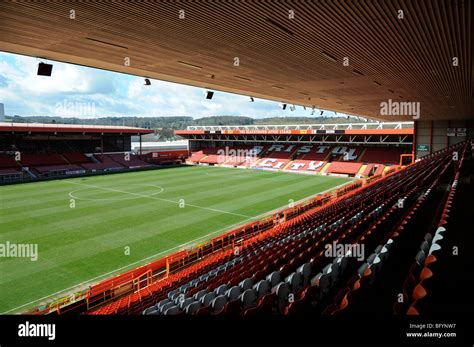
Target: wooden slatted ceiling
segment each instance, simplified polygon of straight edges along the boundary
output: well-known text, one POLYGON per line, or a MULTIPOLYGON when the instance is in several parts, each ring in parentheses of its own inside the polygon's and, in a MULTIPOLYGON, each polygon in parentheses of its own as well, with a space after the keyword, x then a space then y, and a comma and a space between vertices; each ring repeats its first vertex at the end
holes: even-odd
POLYGON ((380 116, 380 102, 389 100, 421 102, 421 119, 457 119, 473 117, 472 6, 471 0, 444 0, 276 1, 242 1, 235 1, 27 1, 8 1, 0 3, 0 50, 36 56, 198 86, 302 105, 311 106, 387 120, 411 120, 410 116, 380 116), (453 68, 451 59, 459 56, 459 66, 453 68), (131 57, 131 66, 124 66, 124 57, 131 57), (288 9, 294 10, 295 19, 288 19, 288 9), (69 19, 70 9, 75 10, 76 20, 69 19), (398 9, 403 9, 404 19, 397 19, 398 9), (234 67, 234 57, 240 58, 240 67, 234 67), (185 19, 178 19, 181 8, 185 11, 185 19), (343 57, 349 57, 349 66, 343 66, 343 57))

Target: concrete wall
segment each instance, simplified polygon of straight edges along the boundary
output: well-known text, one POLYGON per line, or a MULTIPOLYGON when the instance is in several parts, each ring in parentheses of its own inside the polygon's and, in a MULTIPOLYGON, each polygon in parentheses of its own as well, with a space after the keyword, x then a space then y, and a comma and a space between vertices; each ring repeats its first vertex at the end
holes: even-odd
MULTIPOLYGON (((474 138, 474 120, 454 120, 450 121, 444 120, 442 121, 415 121, 416 141, 416 157, 418 158, 463 141, 468 138, 474 138), (466 136, 448 136, 448 128, 466 128, 466 136), (419 146, 424 145, 428 146, 427 150, 422 150, 419 146)), ((456 130, 455 135, 459 134, 456 130)))

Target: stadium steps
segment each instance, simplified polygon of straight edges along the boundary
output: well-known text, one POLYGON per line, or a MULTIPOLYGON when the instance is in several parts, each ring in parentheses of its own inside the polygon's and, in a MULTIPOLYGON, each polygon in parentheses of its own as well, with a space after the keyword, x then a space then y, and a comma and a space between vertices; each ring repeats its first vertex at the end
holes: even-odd
POLYGON ((359 170, 356 175, 362 175, 366 169, 368 165, 363 164, 359 170))
POLYGON ((268 156, 266 155, 269 155, 273 152, 269 152, 269 148, 272 146, 267 146, 265 149, 265 146, 259 154, 258 153, 259 158, 263 159, 264 158, 268 156))
POLYGON ((381 164, 380 163, 374 173, 375 177, 377 175, 382 175, 383 171, 384 171, 385 165, 381 164))
POLYGON ((369 176, 370 172, 371 173, 374 166, 374 164, 367 164, 366 167, 365 171, 362 174, 365 176, 369 176))
POLYGON ((296 156, 297 158, 297 153, 300 147, 299 145, 295 145, 295 147, 290 153, 288 159, 291 161, 295 160, 296 156))
POLYGON ((323 160, 321 161, 325 161, 328 162, 330 157, 332 153, 332 148, 333 147, 329 148, 327 153, 323 160))
POLYGON ((328 162, 328 164, 327 162, 319 172, 321 173, 325 173, 332 163, 330 162, 328 162))
POLYGON ((86 157, 94 163, 101 163, 95 156, 94 154, 85 154, 86 157))
POLYGON ((219 164, 222 165, 227 165, 227 163, 231 162, 235 159, 233 157, 229 156, 224 162, 224 163, 219 164))
POLYGON ((357 161, 360 162, 364 161, 363 160, 363 157, 367 150, 366 148, 363 148, 362 152, 358 155, 357 161))
POLYGON ((258 158, 252 165, 252 167, 257 167, 262 160, 266 160, 265 159, 263 156, 262 158, 258 158))
POLYGON ((63 160, 69 165, 74 165, 74 163, 70 162, 65 156, 61 154, 62 155, 60 155, 63 160))
POLYGON ((37 175, 34 174, 29 167, 24 167, 23 170, 25 172, 32 178, 35 179, 37 178, 37 175))
POLYGON ((201 163, 201 160, 205 159, 209 156, 207 155, 203 156, 203 157, 199 159, 198 163, 201 163))
POLYGON ((284 171, 288 169, 287 168, 293 163, 293 160, 290 160, 284 167, 280 169, 280 170, 284 171))

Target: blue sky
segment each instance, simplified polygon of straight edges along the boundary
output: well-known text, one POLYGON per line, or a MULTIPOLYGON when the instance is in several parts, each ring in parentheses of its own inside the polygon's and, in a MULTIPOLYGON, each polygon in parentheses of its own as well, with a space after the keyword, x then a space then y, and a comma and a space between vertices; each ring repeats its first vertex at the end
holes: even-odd
MULTIPOLYGON (((280 103, 256 98, 254 103, 250 102, 249 97, 216 91, 212 100, 205 100, 206 89, 194 87, 156 80, 152 80, 152 86, 144 86, 144 78, 58 62, 41 60, 36 58, 0 52, 0 103, 5 103, 5 115, 42 116, 59 116, 85 118, 96 118, 110 116, 188 116, 196 118, 221 115, 249 116, 255 118, 286 116, 311 116, 311 110, 297 106, 295 111, 290 111, 289 107, 283 112, 280 103), (41 61, 53 63, 52 77, 37 76, 37 65, 41 61)), ((325 111, 324 116, 332 116, 333 112, 325 111)), ((314 115, 319 115, 318 109, 314 115)))

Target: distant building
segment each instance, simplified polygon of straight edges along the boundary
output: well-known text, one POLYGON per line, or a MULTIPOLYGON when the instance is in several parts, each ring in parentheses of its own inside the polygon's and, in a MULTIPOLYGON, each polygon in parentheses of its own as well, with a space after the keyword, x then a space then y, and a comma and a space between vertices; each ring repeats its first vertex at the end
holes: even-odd
MULTIPOLYGON (((142 142, 142 154, 145 154, 153 152, 168 151, 178 150, 187 151, 188 149, 188 140, 182 140, 178 141, 173 141, 151 142, 142 142)), ((140 143, 131 141, 132 152, 139 153, 140 143)))
POLYGON ((4 105, 3 103, 0 103, 0 122, 4 122, 5 120, 4 105))

